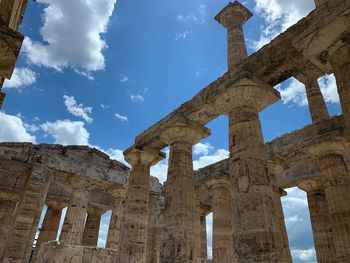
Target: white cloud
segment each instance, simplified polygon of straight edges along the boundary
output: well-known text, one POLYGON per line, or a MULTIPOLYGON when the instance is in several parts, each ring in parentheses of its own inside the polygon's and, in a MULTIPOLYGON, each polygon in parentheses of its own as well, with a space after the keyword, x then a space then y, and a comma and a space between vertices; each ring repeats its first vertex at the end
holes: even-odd
POLYGON ((58 120, 54 122, 46 122, 40 126, 43 131, 48 135, 52 136, 54 138, 54 142, 58 144, 69 145, 88 145, 89 138, 90 134, 85 128, 83 122, 79 121, 62 120, 58 120))
POLYGON ((177 19, 179 22, 187 24, 190 23, 204 24, 206 22, 207 12, 207 7, 204 3, 200 4, 196 11, 192 14, 186 15, 181 14, 177 15, 177 19))
POLYGON ((0 141, 3 142, 30 142, 35 143, 36 141, 36 137, 30 134, 29 131, 31 129, 27 129, 26 124, 18 117, 6 114, 2 112, 0 112, 0 141))
POLYGON ((70 113, 75 116, 80 117, 83 119, 88 123, 92 123, 93 121, 93 119, 88 115, 92 113, 92 107, 84 107, 84 105, 82 104, 78 104, 75 99, 74 96, 69 96, 65 95, 63 96, 64 100, 64 103, 69 113, 70 113))
POLYGON ((315 8, 314 1, 312 0, 297 0, 291 1, 269 0, 255 0, 256 5, 255 10, 265 21, 265 26, 260 27, 261 34, 259 40, 253 42, 253 48, 256 50, 260 48, 264 45, 270 42, 272 39, 302 18, 315 8))
POLYGON ((100 104, 100 107, 103 109, 109 109, 111 106, 110 105, 100 104))
POLYGON ((209 152, 210 151, 214 149, 214 147, 209 143, 197 143, 197 144, 193 146, 193 154, 196 155, 207 155, 209 152))
POLYGON ((128 117, 126 116, 124 116, 118 113, 115 113, 115 115, 116 119, 117 119, 123 122, 127 122, 128 121, 128 117))
POLYGON ((120 81, 121 83, 125 83, 129 81, 129 80, 128 76, 121 74, 120 77, 120 81))
MULTIPOLYGON (((284 104, 293 104, 299 106, 307 106, 308 102, 305 87, 306 86, 294 78, 291 78, 288 83, 284 88, 282 84, 275 87, 281 94, 282 100, 284 104)), ((331 75, 327 75, 319 78, 318 82, 325 101, 327 103, 339 103, 339 96, 337 90, 336 80, 333 74, 331 75)))
POLYGON ((316 258, 316 253, 314 249, 304 249, 306 250, 298 249, 292 249, 291 252, 293 257, 294 263, 297 259, 298 262, 317 263, 316 258))
POLYGON ((4 84, 4 88, 22 89, 23 88, 31 85, 35 83, 37 78, 37 74, 31 70, 32 69, 25 67, 27 68, 15 68, 12 76, 10 80, 5 80, 4 84))
POLYGON ((292 103, 297 105, 300 106, 307 106, 308 104, 305 88, 304 84, 303 84, 294 78, 293 77, 290 81, 289 85, 287 85, 287 87, 282 88, 281 89, 282 85, 278 85, 276 88, 281 94, 282 100, 284 104, 292 103))
POLYGON ((336 80, 334 74, 330 74, 332 75, 327 75, 320 78, 318 81, 321 88, 322 93, 326 102, 331 103, 339 103, 339 96, 337 90, 336 80))
POLYGON ((201 156, 196 160, 194 160, 193 165, 195 170, 199 169, 204 167, 222 160, 227 158, 229 157, 229 153, 227 150, 223 149, 218 149, 212 154, 205 155, 201 156))
POLYGON ((110 158, 118 161, 130 167, 130 164, 127 163, 124 158, 123 151, 119 149, 107 149, 109 150, 105 151, 110 157, 110 158))
POLYGON ((187 30, 182 33, 177 33, 175 36, 174 40, 185 40, 189 34, 190 32, 187 30))
POLYGON ((68 0, 38 0, 39 3, 45 4, 44 13, 42 18, 43 22, 43 26, 40 31, 43 41, 38 43, 26 37, 23 48, 29 62, 36 65, 61 70, 67 67, 89 71, 94 71, 104 69, 105 65, 105 60, 102 52, 107 46, 101 34, 106 32, 110 16, 112 15, 116 0, 91 0, 87 1, 79 0, 74 1, 68 0))
POLYGON ((132 102, 142 102, 144 101, 144 97, 142 95, 138 94, 134 95, 131 95, 130 98, 132 102))

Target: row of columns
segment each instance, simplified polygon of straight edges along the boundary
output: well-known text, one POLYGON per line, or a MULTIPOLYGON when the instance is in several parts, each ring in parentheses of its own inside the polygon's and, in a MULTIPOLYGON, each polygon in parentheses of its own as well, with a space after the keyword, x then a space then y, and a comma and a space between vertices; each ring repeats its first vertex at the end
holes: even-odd
MULTIPOLYGON (((57 239, 62 210, 65 205, 54 201, 46 201, 48 191, 52 177, 50 170, 40 165, 34 165, 23 190, 23 194, 19 200, 0 200, 0 261, 6 263, 22 263, 30 261, 35 262, 41 244, 49 241, 53 241, 57 239), (47 206, 46 212, 33 253, 33 245, 38 228, 39 221, 45 202, 47 206)), ((67 210, 60 237, 60 241, 68 245, 97 246, 100 224, 101 215, 105 210, 89 205, 89 190, 86 183, 72 179, 70 182, 73 188, 70 200, 68 204, 67 210)), ((121 223, 123 215, 123 209, 124 205, 123 201, 124 190, 116 188, 110 191, 115 199, 115 203, 112 209, 112 213, 110 227, 106 244, 106 247, 113 249, 118 249, 120 242, 121 223)))

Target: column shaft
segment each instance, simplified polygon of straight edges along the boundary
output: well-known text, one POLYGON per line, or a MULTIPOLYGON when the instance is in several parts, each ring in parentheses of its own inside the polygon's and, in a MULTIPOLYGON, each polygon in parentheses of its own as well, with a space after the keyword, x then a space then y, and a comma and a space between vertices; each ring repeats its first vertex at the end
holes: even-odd
POLYGON ((59 225, 61 217, 61 209, 58 209, 48 206, 42 226, 40 232, 37 243, 38 245, 45 242, 56 240, 58 232, 59 225))
POLYGON ((325 120, 329 118, 327 107, 320 89, 320 87, 316 78, 310 78, 306 81, 305 85, 306 93, 307 95, 309 108, 312 120, 313 123, 317 123, 323 120, 325 120))
POLYGON ((74 187, 72 193, 67 210, 60 238, 60 241, 70 245, 82 245, 82 240, 87 210, 88 200, 88 193, 84 186, 74 187))
POLYGON ((83 246, 90 246, 94 247, 97 246, 98 239, 99 235, 100 224, 101 216, 100 214, 88 213, 88 214, 83 234, 82 243, 83 246))
POLYGON ((318 262, 327 263, 335 263, 337 262, 334 244, 332 234, 332 229, 330 224, 330 220, 324 190, 319 190, 311 191, 307 192, 308 203, 311 221, 313 232, 313 236, 317 258, 318 262))
POLYGON ((254 108, 246 106, 234 109, 229 117, 230 167, 230 173, 233 178, 233 195, 235 206, 234 212, 235 244, 235 253, 237 256, 237 262, 278 262, 282 256, 279 250, 279 244, 283 243, 283 238, 278 234, 278 228, 272 227, 277 220, 274 216, 277 209, 273 190, 274 184, 268 173, 266 155, 258 113, 254 108))
POLYGON ((232 221, 233 209, 231 195, 229 188, 228 181, 226 184, 222 183, 217 184, 212 186, 212 200, 213 222, 213 263, 229 263, 234 262, 237 260, 233 250, 234 249, 233 238, 233 228, 232 221))
POLYGON ((29 258, 28 250, 31 251, 31 247, 34 241, 35 235, 37 228, 38 220, 41 214, 50 184, 50 177, 47 170, 37 165, 35 165, 32 170, 28 180, 22 197, 18 204, 14 217, 14 219, 11 231, 11 235, 7 242, 7 245, 5 250, 3 262, 6 263, 23 262, 27 262, 29 258))
POLYGON ((348 262, 350 255, 350 174, 342 156, 340 155, 327 155, 320 158, 320 167, 322 172, 326 179, 325 192, 328 209, 330 217, 330 221, 334 244, 337 257, 337 262, 342 263, 348 262))
POLYGON ((117 250, 119 249, 121 234, 121 224, 123 220, 124 214, 124 210, 125 206, 123 198, 119 197, 116 197, 115 200, 114 206, 112 210, 112 213, 109 227, 106 245, 107 248, 115 249, 117 250))
POLYGON ((344 46, 337 51, 332 58, 332 65, 334 73, 336 78, 338 94, 339 94, 340 101, 343 114, 347 127, 348 134, 350 137, 350 78, 350 45, 344 46))
POLYGON ((122 240, 120 248, 120 262, 131 263, 146 263, 148 224, 149 191, 149 176, 150 166, 148 165, 134 164, 129 176, 129 183, 125 205, 125 215, 122 233, 122 240))
POLYGON ((194 176, 192 154, 192 145, 188 142, 176 142, 170 145, 170 152, 166 193, 165 222, 165 227, 160 262, 165 263, 179 262, 183 263, 196 262, 193 255, 197 255, 195 248, 196 247, 195 240, 195 199, 194 176))

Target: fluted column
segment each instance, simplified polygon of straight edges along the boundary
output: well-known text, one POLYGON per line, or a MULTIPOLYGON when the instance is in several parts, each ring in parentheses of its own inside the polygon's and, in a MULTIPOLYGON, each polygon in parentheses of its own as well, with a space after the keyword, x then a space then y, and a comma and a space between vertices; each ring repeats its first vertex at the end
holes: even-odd
POLYGON ((101 216, 105 211, 102 209, 88 205, 88 208, 87 213, 88 213, 87 217, 83 234, 82 243, 83 246, 89 246, 96 247, 98 242, 99 233, 100 227, 101 216))
POLYGON ((114 189, 110 191, 112 195, 114 198, 114 204, 112 208, 112 213, 109 227, 106 245, 106 248, 109 248, 117 250, 119 249, 120 242, 121 236, 121 227, 124 216, 125 202, 125 197, 126 191, 123 189, 114 189))
POLYGON ((120 246, 119 261, 125 263, 146 263, 147 257, 148 218, 149 204, 149 193, 150 171, 150 167, 160 161, 165 155, 156 150, 143 147, 132 147, 124 152, 125 159, 132 165, 132 168, 129 177, 129 183, 126 196, 125 209, 125 215, 120 246))
POLYGON ((233 206, 231 196, 231 183, 229 178, 219 178, 210 180, 208 183, 212 192, 212 201, 213 223, 213 245, 212 249, 213 253, 213 263, 227 263, 236 262, 237 260, 236 256, 234 252, 233 227, 232 217, 233 213, 233 206))
POLYGON ((39 220, 45 201, 48 191, 51 179, 49 171, 40 165, 35 164, 32 169, 26 184, 23 195, 20 200, 16 209, 9 239, 8 239, 2 263, 14 263, 27 262, 30 256, 31 248, 33 244, 39 220))
POLYGON ((228 61, 228 67, 229 71, 236 69, 238 65, 242 63, 243 60, 247 58, 247 51, 245 43, 244 35, 243 30, 243 25, 253 14, 241 4, 237 1, 233 2, 235 3, 230 3, 214 18, 227 29, 228 61))
POLYGON ((313 238, 318 262, 327 263, 335 263, 339 261, 337 261, 335 249, 332 234, 332 227, 330 223, 330 217, 327 204, 326 199, 324 188, 324 182, 319 180, 315 180, 313 181, 307 181, 302 183, 298 186, 307 193, 308 202, 311 221, 313 233, 313 238))
POLYGON ((209 130, 193 122, 187 120, 183 120, 179 123, 177 123, 165 130, 162 134, 162 140, 170 145, 170 150, 168 172, 166 191, 166 203, 164 211, 164 229, 163 242, 161 250, 160 263, 167 263, 178 262, 185 263, 199 262, 199 252, 196 245, 197 238, 195 235, 197 231, 196 228, 196 198, 194 182, 193 162, 192 155, 192 146, 203 138, 210 134, 209 130))
POLYGON ((350 143, 347 141, 339 139, 340 140, 331 140, 311 146, 308 150, 310 153, 319 158, 320 169, 325 179, 325 186, 324 190, 329 214, 330 218, 330 222, 336 255, 336 262, 341 263, 349 262, 350 254, 350 185, 350 173, 346 164, 343 156, 345 149, 350 148, 350 143))
POLYGON ((149 205, 150 203, 149 212, 149 221, 148 238, 147 259, 147 263, 154 263, 159 262, 160 250, 160 242, 161 228, 159 220, 160 210, 160 206, 161 198, 160 193, 154 192, 151 191, 150 194, 149 199, 150 197, 149 205))
POLYGON ((64 222, 62 228, 61 236, 60 237, 60 241, 66 244, 71 245, 82 245, 82 239, 83 235, 88 203, 88 192, 86 188, 86 182, 81 181, 74 181, 72 178, 71 182, 72 188, 72 192, 68 206, 64 222))
MULTIPOLYGON (((337 50, 333 55, 331 59, 332 68, 335 76, 337 85, 337 89, 339 96, 343 115, 346 125, 346 135, 350 138, 350 73, 349 75, 350 69, 350 42, 348 37, 347 43, 342 47, 337 50)), ((345 38, 344 36, 344 42, 346 42, 345 38)), ((348 32, 348 36, 350 33, 348 32)))
POLYGON ((329 118, 329 115, 326 104, 324 99, 316 76, 315 75, 314 77, 312 73, 305 73, 297 76, 297 79, 302 82, 305 86, 306 94, 307 94, 308 104, 312 120, 312 123, 318 123, 329 118))

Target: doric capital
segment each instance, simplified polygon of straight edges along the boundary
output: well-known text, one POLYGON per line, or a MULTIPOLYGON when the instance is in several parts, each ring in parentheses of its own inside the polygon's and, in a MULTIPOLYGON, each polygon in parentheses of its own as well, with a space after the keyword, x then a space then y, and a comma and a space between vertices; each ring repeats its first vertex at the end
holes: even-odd
POLYGON ((178 142, 185 142, 189 143, 193 145, 197 143, 204 138, 205 138, 211 134, 210 130, 207 128, 187 119, 183 118, 184 119, 180 120, 174 124, 170 127, 166 128, 161 134, 161 138, 164 142, 168 144, 172 144, 178 142))
POLYGON ((240 3, 236 1, 233 3, 231 2, 218 13, 215 18, 217 21, 225 27, 228 28, 235 25, 243 25, 252 15, 252 13, 245 7, 240 3))
POLYGON ((306 152, 309 154, 318 158, 329 155, 339 155, 343 156, 346 149, 350 148, 350 141, 343 138, 339 138, 335 139, 332 139, 314 144, 306 148, 306 152))
POLYGON ((166 157, 165 153, 161 152, 157 150, 142 146, 133 146, 124 151, 124 157, 127 162, 132 165, 146 165, 151 166, 157 163, 166 157))
POLYGON ((311 192, 322 190, 324 189, 325 181, 321 179, 313 179, 315 180, 310 180, 304 181, 298 184, 298 187, 302 190, 308 193, 311 192))

